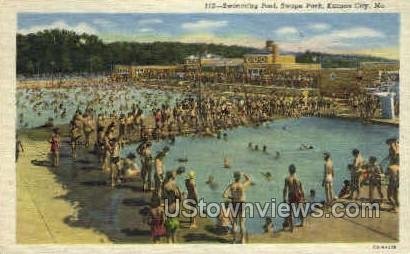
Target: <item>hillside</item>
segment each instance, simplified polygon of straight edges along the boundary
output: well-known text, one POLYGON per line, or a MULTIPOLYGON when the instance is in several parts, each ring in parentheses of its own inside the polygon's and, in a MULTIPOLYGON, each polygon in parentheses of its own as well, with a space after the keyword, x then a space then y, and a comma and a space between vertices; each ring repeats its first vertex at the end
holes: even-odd
MULTIPOLYGON (((81 34, 65 30, 45 30, 40 32, 25 35, 17 34, 17 73, 27 75, 58 73, 98 73, 110 71, 113 65, 117 64, 132 65, 166 65, 183 63, 183 59, 188 56, 202 54, 206 52, 226 57, 240 58, 245 54, 255 50, 254 48, 239 46, 230 46, 219 44, 168 42, 141 43, 137 42, 121 42, 105 43, 97 35, 81 34)), ((305 63, 321 61, 323 67, 355 67, 359 61, 390 61, 390 60, 372 57, 358 56, 346 56, 326 54, 315 52, 306 52, 304 53, 295 53, 297 61, 305 63)))

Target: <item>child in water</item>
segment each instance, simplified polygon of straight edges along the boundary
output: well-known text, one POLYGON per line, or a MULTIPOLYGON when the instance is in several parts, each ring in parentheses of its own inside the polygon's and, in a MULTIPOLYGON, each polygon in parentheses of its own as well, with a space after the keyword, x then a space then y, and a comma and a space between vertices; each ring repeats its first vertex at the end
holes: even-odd
POLYGON ((225 156, 224 159, 224 168, 231 168, 230 162, 227 156, 225 156))
POLYGON ((266 153, 267 153, 267 146, 265 144, 263 147, 263 152, 266 153))
POLYGON ((274 232, 274 226, 271 218, 267 217, 265 220, 265 224, 263 225, 263 229, 265 233, 273 234, 274 232))
POLYGON ((347 198, 350 194, 351 190, 350 185, 350 181, 348 180, 344 180, 344 184, 338 195, 338 196, 339 199, 343 198, 347 198))

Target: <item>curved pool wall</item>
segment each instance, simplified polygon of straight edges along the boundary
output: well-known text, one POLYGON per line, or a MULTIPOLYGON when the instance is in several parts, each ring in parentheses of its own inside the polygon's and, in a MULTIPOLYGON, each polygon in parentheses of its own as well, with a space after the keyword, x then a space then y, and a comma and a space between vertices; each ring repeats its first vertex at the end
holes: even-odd
MULTIPOLYGON (((248 188, 246 201, 269 202, 275 197, 277 203, 282 201, 282 194, 284 179, 288 174, 288 166, 292 163, 296 165, 298 175, 302 181, 305 193, 309 196, 309 190, 313 188, 316 192, 316 200, 324 200, 324 192, 321 186, 323 171, 323 152, 330 152, 335 166, 335 193, 340 190, 343 180, 349 179, 349 173, 346 166, 352 161, 351 151, 355 148, 359 149, 366 160, 371 156, 376 156, 380 161, 388 155, 388 149, 384 142, 387 138, 399 135, 399 129, 391 126, 365 124, 360 122, 337 119, 313 118, 302 118, 298 119, 286 119, 273 121, 257 128, 251 127, 241 127, 226 131, 228 135, 227 139, 188 137, 177 137, 174 145, 170 146, 170 151, 165 160, 165 167, 168 171, 184 165, 188 170, 194 170, 197 175, 198 195, 208 201, 223 202, 222 193, 226 185, 230 183, 234 171, 239 170, 250 174, 256 184, 248 188), (217 189, 212 189, 205 183, 210 175, 214 176, 219 186, 217 189), (314 145, 314 149, 300 152, 299 147, 303 143, 314 145), (223 164, 225 155, 232 161, 230 169, 224 169, 223 164), (259 151, 252 151, 247 148, 249 142, 259 145, 259 151), (270 182, 265 179, 261 172, 270 172, 274 178, 270 182), (187 163, 181 163, 176 160, 185 156, 189 159, 187 163), (262 152, 262 145, 267 145, 268 155, 262 152), (275 151, 279 151, 281 155, 279 159, 274 158, 275 151)), ((256 217, 247 219, 248 231, 252 233, 261 233, 265 218, 256 217)), ((170 144, 166 141, 154 142, 153 148, 155 152, 170 144)), ((135 152, 136 144, 125 146, 122 152, 124 156, 129 152, 135 152)), ((185 191, 185 174, 177 178, 181 190, 185 191)), ((280 228, 283 220, 274 217, 275 228, 280 228)))
POLYGON ((59 88, 51 89, 47 88, 39 89, 18 89, 16 94, 17 128, 29 128, 38 127, 44 125, 50 117, 54 119, 54 125, 68 124, 78 107, 84 111, 88 102, 98 96, 102 97, 102 103, 101 108, 98 104, 95 108, 95 113, 99 113, 126 112, 130 111, 133 103, 139 103, 142 107, 144 114, 152 114, 151 107, 157 107, 164 103, 173 106, 178 98, 185 97, 182 93, 173 92, 128 86, 121 89, 104 89, 88 87, 86 88, 59 88), (33 112, 33 106, 40 101, 50 103, 56 99, 56 96, 65 96, 57 99, 58 103, 62 103, 66 109, 66 113, 65 117, 61 117, 62 109, 55 113, 53 105, 41 106, 37 112, 33 112), (113 103, 108 106, 110 96, 106 95, 113 95, 113 103), (24 123, 20 124, 20 114, 23 113, 23 117, 24 123), (39 94, 41 94, 41 101, 40 99, 39 94), (38 98, 34 100, 31 98, 38 98))

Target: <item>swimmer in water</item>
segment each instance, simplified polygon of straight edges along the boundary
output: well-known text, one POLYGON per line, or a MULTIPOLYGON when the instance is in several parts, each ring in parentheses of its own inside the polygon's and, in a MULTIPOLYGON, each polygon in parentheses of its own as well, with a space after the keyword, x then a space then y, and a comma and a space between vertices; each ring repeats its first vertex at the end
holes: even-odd
POLYGON ((228 157, 225 156, 224 159, 224 168, 231 168, 230 162, 228 158, 228 157))
POLYGON ((218 188, 218 184, 215 181, 215 180, 214 176, 209 176, 208 180, 205 183, 213 190, 217 189, 218 188))
POLYGON ((299 150, 310 150, 314 149, 314 146, 312 145, 305 144, 301 144, 301 147, 300 145, 299 150))
POLYGON ((217 131, 217 139, 221 139, 221 132, 219 131, 217 131))
POLYGON ((267 181, 271 181, 273 177, 272 176, 270 172, 262 172, 260 173, 264 176, 267 181))
POLYGON ((168 142, 172 145, 174 145, 176 140, 175 135, 172 135, 170 139, 170 142, 168 142))
POLYGON ((248 145, 248 149, 252 149, 253 144, 251 143, 253 142, 249 142, 248 145))
POLYGON ((264 153, 268 153, 267 150, 267 146, 265 144, 263 147, 263 151, 264 153))
POLYGON ((255 145, 254 150, 256 151, 260 150, 259 149, 258 145, 255 145))

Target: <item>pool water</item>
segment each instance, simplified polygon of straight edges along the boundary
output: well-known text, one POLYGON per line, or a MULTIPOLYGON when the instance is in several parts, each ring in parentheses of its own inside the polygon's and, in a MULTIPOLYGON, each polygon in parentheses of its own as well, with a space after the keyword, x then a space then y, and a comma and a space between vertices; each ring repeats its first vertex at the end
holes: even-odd
MULTIPOLYGON (((273 197, 277 203, 281 202, 284 180, 288 173, 288 166, 294 163, 304 188, 307 197, 311 189, 316 190, 316 200, 324 200, 324 191, 321 185, 323 174, 323 152, 330 152, 335 165, 335 180, 334 187, 336 194, 340 190, 343 180, 349 179, 349 173, 346 166, 352 161, 351 151, 355 148, 359 149, 366 160, 371 156, 376 156, 380 161, 388 155, 388 147, 384 144, 387 138, 398 136, 399 128, 389 126, 365 124, 360 122, 335 119, 313 118, 302 118, 298 119, 277 120, 258 127, 241 127, 227 131, 227 139, 188 137, 178 137, 172 146, 165 160, 165 170, 173 170, 181 166, 185 166, 187 171, 192 170, 196 171, 198 193, 205 201, 223 202, 222 192, 231 181, 233 172, 238 170, 248 173, 256 184, 248 188, 246 195, 248 202, 270 202, 273 197), (205 183, 212 174, 219 186, 217 189, 212 189, 205 183), (304 143, 313 145, 314 149, 303 151, 299 150, 300 145, 304 143), (225 169, 222 164, 226 155, 231 161, 231 169, 225 169), (259 145, 259 152, 248 149, 248 142, 259 145), (273 177, 272 181, 267 181, 262 172, 270 172, 273 177), (188 157, 188 162, 180 163, 176 159, 188 157), (281 153, 280 158, 275 160, 274 155, 277 150, 281 153), (262 152, 262 145, 267 145, 268 154, 262 152)), ((261 233, 265 218, 256 217, 247 219, 247 228, 250 233, 261 233)), ((153 150, 157 151, 168 145, 167 141, 154 142, 153 150)), ((129 152, 134 152, 137 145, 133 144, 125 147, 122 152, 124 156, 129 152)), ((186 191, 184 183, 185 174, 177 178, 181 191, 186 191)), ((273 218, 276 228, 280 228, 283 220, 278 218, 273 218)))

